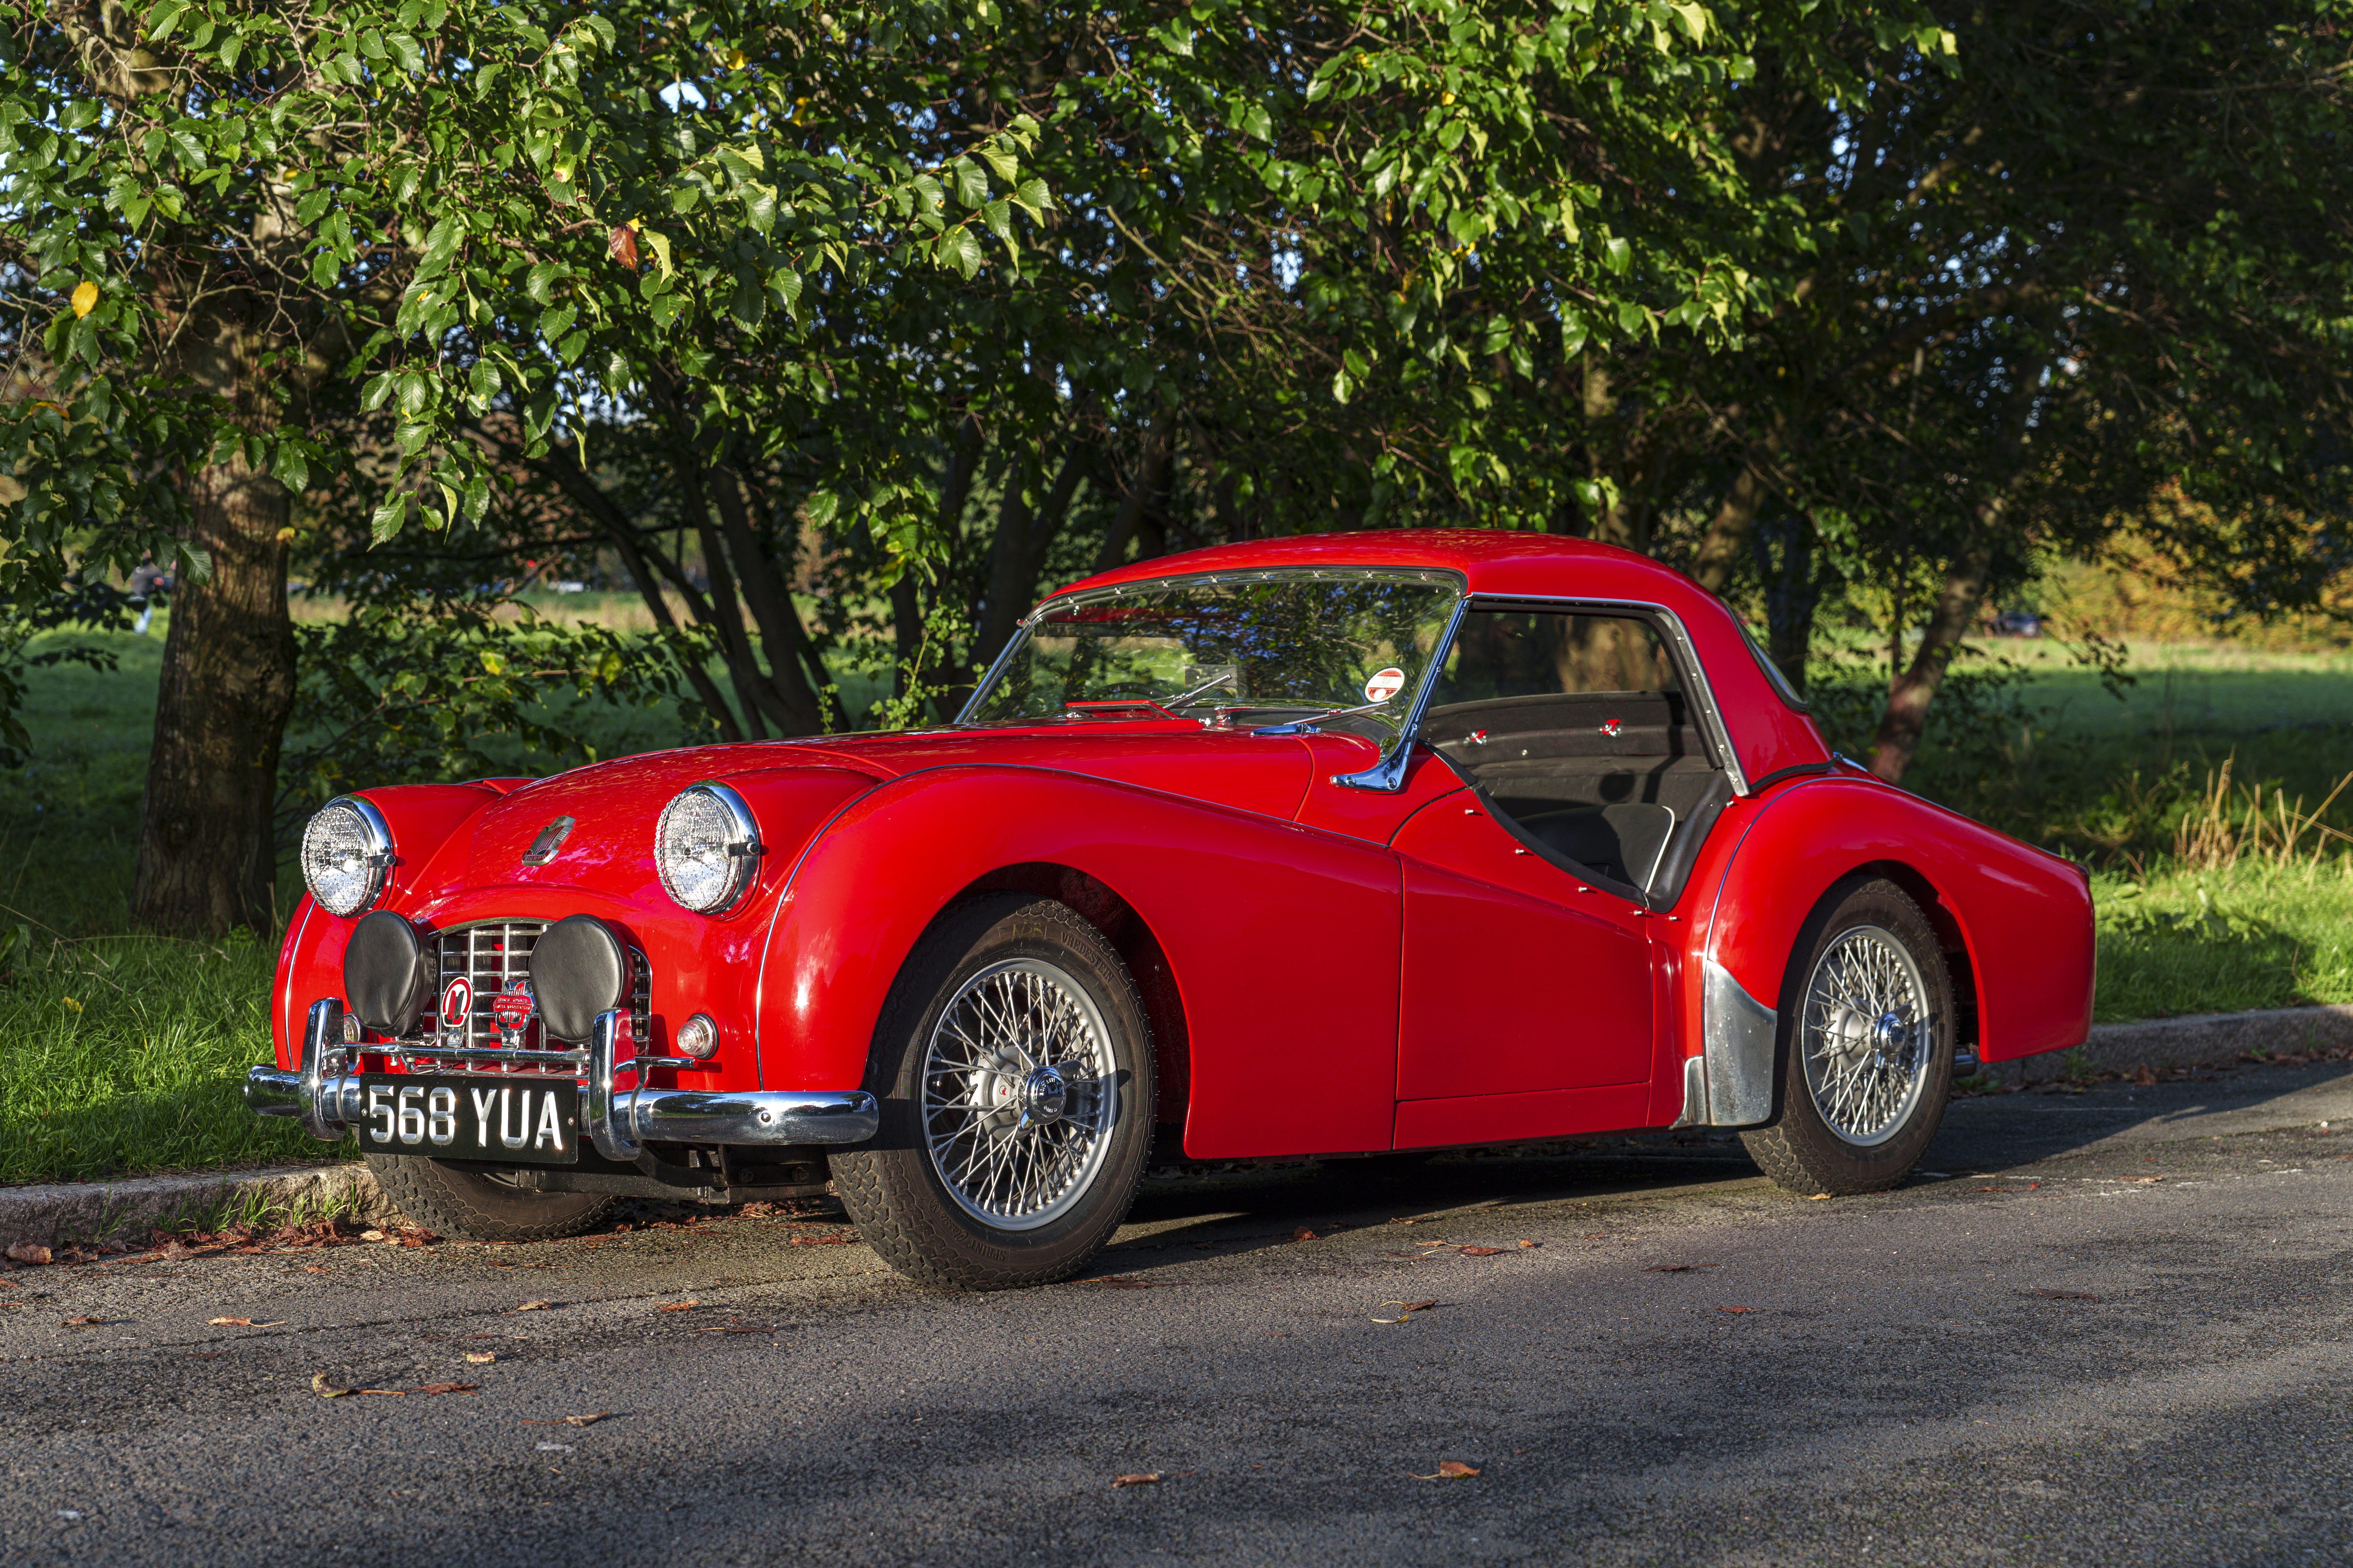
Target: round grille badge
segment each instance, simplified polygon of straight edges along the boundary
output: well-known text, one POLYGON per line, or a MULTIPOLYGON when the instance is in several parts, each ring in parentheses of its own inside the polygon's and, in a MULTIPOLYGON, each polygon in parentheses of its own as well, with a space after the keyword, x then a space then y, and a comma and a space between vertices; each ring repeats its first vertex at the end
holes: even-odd
POLYGON ((517 1044, 533 1015, 534 1002, 528 980, 519 978, 511 982, 493 1000, 491 1008, 494 1023, 509 1047, 517 1044))
POLYGON ((439 1009, 441 1023, 447 1029, 460 1030, 466 1026, 471 1008, 472 990, 470 980, 463 975, 452 978, 443 992, 439 1009))

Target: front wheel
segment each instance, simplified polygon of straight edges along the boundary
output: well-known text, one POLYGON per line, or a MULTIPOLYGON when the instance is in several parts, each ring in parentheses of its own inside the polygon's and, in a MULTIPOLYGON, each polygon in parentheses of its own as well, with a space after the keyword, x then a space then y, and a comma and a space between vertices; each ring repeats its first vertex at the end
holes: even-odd
POLYGON ((601 1221, 614 1207, 615 1199, 594 1194, 528 1192, 491 1174, 454 1169, 429 1158, 367 1152, 363 1156, 392 1206, 405 1217, 439 1236, 464 1240, 506 1242, 549 1240, 577 1235, 601 1221))
POLYGON ((1938 1128, 1951 1088, 1954 1023, 1950 977, 1934 931, 1915 901, 1893 882, 1859 875, 1832 889, 1801 932, 1782 993, 1779 1024, 1780 1112, 1773 1123, 1740 1134, 1746 1149, 1767 1176, 1791 1192, 1843 1195, 1882 1190, 1900 1182, 1927 1149, 1938 1128))
POLYGON ((1152 1044, 1139 998, 1124 964, 1094 928, 1065 905, 1025 894, 982 897, 949 911, 915 948, 887 1001, 876 1033, 874 1081, 882 1100, 882 1125, 871 1146, 833 1154, 830 1163, 838 1192, 864 1239, 899 1270, 927 1284, 984 1289, 1041 1284, 1074 1276, 1110 1238, 1131 1205, 1151 1143, 1155 1108, 1152 1044))

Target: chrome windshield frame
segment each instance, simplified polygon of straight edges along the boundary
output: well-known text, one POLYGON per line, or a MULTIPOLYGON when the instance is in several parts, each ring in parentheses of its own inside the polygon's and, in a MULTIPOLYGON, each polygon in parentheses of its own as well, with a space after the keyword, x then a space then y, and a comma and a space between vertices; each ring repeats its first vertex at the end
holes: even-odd
POLYGON ((1145 578, 1047 597, 1022 619, 953 721, 956 728, 977 723, 975 711, 1030 635, 1036 623, 1049 613, 1161 588, 1232 583, 1287 581, 1339 583, 1375 580, 1419 583, 1451 589, 1455 602, 1421 674, 1413 704, 1379 764, 1362 774, 1342 775, 1334 780, 1358 787, 1394 788, 1398 785, 1354 784, 1354 781, 1377 773, 1407 756, 1438 666, 1443 659, 1468 599, 1467 580, 1462 573, 1444 568, 1367 565, 1327 568, 1287 567, 1187 573, 1145 578))

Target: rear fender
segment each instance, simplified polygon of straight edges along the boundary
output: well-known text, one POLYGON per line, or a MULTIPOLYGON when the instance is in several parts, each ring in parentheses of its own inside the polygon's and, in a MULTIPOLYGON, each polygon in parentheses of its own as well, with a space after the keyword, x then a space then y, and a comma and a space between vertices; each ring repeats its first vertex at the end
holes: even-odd
POLYGON ((1071 868, 1116 895, 1149 929, 1165 955, 1188 1036, 1190 1089, 1184 1149, 1194 1158, 1366 1151, 1391 1146, 1400 915, 1398 863, 1380 848, 1277 820, 1095 779, 1042 770, 958 767, 917 773, 882 785, 848 805, 806 852, 779 904, 761 967, 756 1039, 763 1087, 777 1089, 875 1087, 875 1031, 892 983, 926 928, 957 897, 1013 868, 1043 864, 1071 868))
POLYGON ((2094 964, 2093 915, 2087 879, 2079 867, 1875 780, 1834 775, 1790 784, 1758 805, 1722 875, 1707 921, 1705 953, 1762 1006, 1778 1009, 1799 930, 1830 888, 1852 872, 1874 869, 1906 889, 1923 907, 1947 946, 1966 961, 1954 966, 1956 985, 1975 982, 1978 1056, 1985 1061, 2003 1060, 2079 1045, 2089 1036, 2094 964))

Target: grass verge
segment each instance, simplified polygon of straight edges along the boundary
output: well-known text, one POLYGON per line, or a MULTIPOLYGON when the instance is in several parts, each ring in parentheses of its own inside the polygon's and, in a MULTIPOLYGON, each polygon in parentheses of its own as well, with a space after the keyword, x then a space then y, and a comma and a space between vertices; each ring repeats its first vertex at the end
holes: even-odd
POLYGON ((346 1146, 321 1144, 287 1121, 256 1119, 243 1104, 242 1084, 246 1068, 272 1055, 266 1009, 276 954, 268 944, 250 940, 211 945, 128 936, 39 942, 16 953, 12 978, 0 990, 0 1184, 94 1179, 123 1173, 347 1156, 346 1146))

